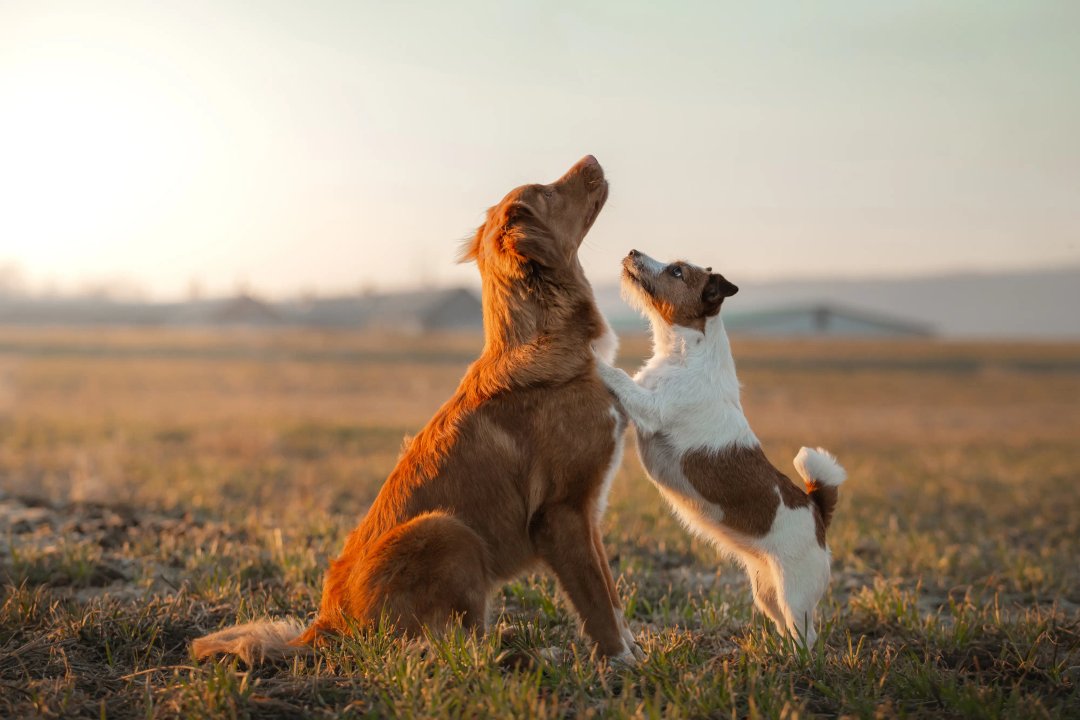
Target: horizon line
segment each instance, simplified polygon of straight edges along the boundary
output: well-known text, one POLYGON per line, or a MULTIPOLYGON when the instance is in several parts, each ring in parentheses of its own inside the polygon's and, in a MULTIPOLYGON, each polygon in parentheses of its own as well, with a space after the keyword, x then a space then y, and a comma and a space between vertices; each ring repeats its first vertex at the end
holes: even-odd
MULTIPOLYGON (((479 290, 479 277, 470 282, 439 282, 427 284, 376 286, 347 288, 340 287, 323 290, 307 288, 281 292, 268 292, 258 289, 253 283, 240 282, 231 290, 200 292, 196 295, 172 294, 157 298, 138 287, 138 282, 123 278, 97 285, 88 280, 83 289, 74 291, 6 289, 0 286, 0 300, 94 300, 106 302, 153 304, 172 304, 249 297, 272 302, 404 294, 422 291, 438 292, 457 289, 479 290)), ((1080 272, 1080 258, 1065 264, 1043 264, 1009 268, 949 268, 916 273, 873 273, 833 275, 813 274, 809 275, 743 276, 741 284, 764 285, 783 283, 813 283, 817 282, 854 283, 874 281, 895 282, 959 278, 972 278, 1014 275, 1048 274, 1055 275, 1080 272)), ((594 287, 606 288, 620 283, 617 276, 607 281, 589 280, 594 287)))

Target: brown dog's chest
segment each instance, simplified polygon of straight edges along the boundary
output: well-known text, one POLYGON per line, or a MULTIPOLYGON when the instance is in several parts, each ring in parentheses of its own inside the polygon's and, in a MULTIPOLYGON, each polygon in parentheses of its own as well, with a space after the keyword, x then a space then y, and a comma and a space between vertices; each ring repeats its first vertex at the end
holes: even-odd
POLYGON ((615 454, 617 441, 625 427, 625 420, 610 396, 597 381, 586 379, 558 387, 537 390, 534 397, 524 397, 516 407, 504 416, 505 427, 511 428, 526 457, 529 481, 548 484, 543 495, 549 499, 560 499, 594 494, 602 483, 615 454))
POLYGON ((425 512, 446 511, 462 520, 499 551, 493 559, 493 571, 499 576, 513 575, 532 552, 526 533, 536 513, 552 503, 592 510, 602 506, 605 482, 616 454, 617 440, 626 424, 619 423, 613 400, 597 377, 586 376, 568 383, 515 390, 490 399, 443 425, 452 429, 441 443, 433 441, 430 427, 421 432, 399 462, 364 521, 364 536, 373 539, 400 523, 425 512), (425 478, 424 466, 435 470, 425 478))

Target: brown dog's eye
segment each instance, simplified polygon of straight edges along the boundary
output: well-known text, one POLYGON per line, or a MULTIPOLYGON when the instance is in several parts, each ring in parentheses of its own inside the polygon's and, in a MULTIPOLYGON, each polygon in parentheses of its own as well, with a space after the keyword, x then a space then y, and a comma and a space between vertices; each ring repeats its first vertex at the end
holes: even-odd
POLYGON ((673 266, 670 271, 673 276, 677 278, 683 278, 683 273, 681 267, 677 266, 673 266))

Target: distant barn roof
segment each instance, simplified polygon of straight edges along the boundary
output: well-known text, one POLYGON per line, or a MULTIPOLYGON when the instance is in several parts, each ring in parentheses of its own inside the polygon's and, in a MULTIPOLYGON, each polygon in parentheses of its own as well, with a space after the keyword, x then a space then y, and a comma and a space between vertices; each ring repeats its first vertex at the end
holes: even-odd
POLYGON ((729 314, 725 316, 725 327, 732 332, 757 335, 801 335, 925 337, 935 334, 931 326, 881 314, 829 304, 808 305, 729 314))
POLYGON ((271 325, 280 324, 284 321, 280 313, 269 304, 246 294, 242 294, 225 301, 210 313, 208 320, 216 324, 271 325))
POLYGON ((476 294, 466 288, 453 288, 375 295, 345 296, 310 300, 285 304, 281 307, 290 322, 307 325, 333 327, 358 327, 410 331, 446 329, 478 329, 482 327, 482 304, 476 294))
POLYGON ((233 325, 265 326, 286 325, 392 330, 415 332, 434 330, 478 330, 482 328, 482 303, 476 293, 464 288, 454 288, 379 295, 360 295, 271 303, 244 293, 233 297, 172 303, 142 303, 80 298, 52 299, 18 299, 0 298, 0 323, 54 325, 175 325, 188 326, 233 325))

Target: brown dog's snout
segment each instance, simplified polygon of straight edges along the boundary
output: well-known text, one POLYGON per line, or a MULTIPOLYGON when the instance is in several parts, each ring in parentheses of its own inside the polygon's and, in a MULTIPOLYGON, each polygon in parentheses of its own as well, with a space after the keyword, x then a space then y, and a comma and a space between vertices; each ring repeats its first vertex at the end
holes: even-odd
POLYGON ((589 154, 580 159, 571 170, 586 173, 595 173, 602 174, 602 169, 597 159, 593 155, 589 154))
POLYGON ((593 155, 587 155, 579 162, 580 170, 586 181, 590 183, 595 183, 601 181, 604 177, 604 172, 601 166, 597 160, 593 155))
POLYGON ((601 166, 595 157, 591 154, 585 156, 572 166, 557 182, 569 182, 580 176, 587 184, 591 185, 599 182, 604 179, 604 172, 601 166))

